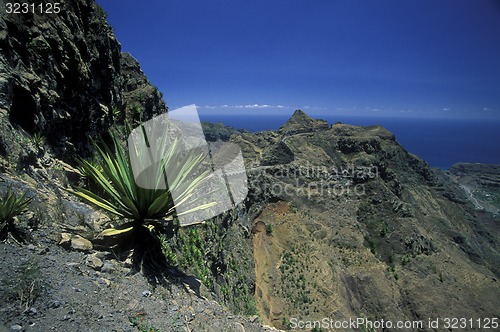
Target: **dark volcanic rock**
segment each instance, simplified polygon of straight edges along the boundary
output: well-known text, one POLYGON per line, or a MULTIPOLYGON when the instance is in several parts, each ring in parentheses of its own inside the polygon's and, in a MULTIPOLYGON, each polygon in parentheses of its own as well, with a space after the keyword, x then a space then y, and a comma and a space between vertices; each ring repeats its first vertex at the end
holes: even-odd
POLYGON ((112 29, 106 22, 101 9, 92 1, 64 2, 64 9, 60 15, 4 15, 0 20, 0 30, 4 31, 0 44, 0 107, 8 110, 8 116, 11 122, 31 134, 37 132, 45 134, 51 143, 63 153, 72 153, 85 149, 88 142, 88 137, 107 128, 112 123, 111 105, 122 104, 120 68, 120 45, 112 33, 112 29))
POLYGON ((268 148, 263 152, 263 156, 261 164, 265 166, 272 165, 287 164, 294 160, 294 154, 286 144, 282 142, 279 143, 268 148))
POLYGON ((165 111, 166 107, 157 89, 151 86, 140 69, 138 64, 129 54, 121 55, 120 46, 106 20, 105 13, 93 0, 62 2, 63 9, 59 15, 8 14, 0 16, 0 106, 2 121, 7 120, 32 135, 38 133, 46 137, 58 155, 66 158, 75 153, 85 153, 89 147, 89 139, 107 130, 112 123, 119 119, 125 109, 133 109, 144 119, 165 111))
POLYGON ((159 90, 151 84, 141 69, 139 64, 135 58, 129 53, 123 53, 120 59, 121 71, 121 75, 123 79, 124 97, 127 118, 137 121, 148 119, 158 114, 165 112, 167 108, 163 99, 163 96, 159 90))

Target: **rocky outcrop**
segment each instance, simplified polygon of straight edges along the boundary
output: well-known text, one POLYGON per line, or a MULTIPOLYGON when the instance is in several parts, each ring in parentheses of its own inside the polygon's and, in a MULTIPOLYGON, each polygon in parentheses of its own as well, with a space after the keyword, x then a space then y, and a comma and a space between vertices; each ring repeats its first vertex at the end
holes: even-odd
POLYGON ((270 147, 270 148, 263 151, 261 164, 265 166, 283 164, 287 164, 294 160, 294 155, 288 146, 283 142, 279 143, 270 147))
POLYGON ((224 125, 222 122, 217 123, 205 122, 201 122, 202 126, 205 137, 207 141, 215 141, 219 140, 224 141, 229 141, 232 135, 239 134, 246 132, 249 130, 241 129, 236 129, 232 127, 224 125))
MULTIPOLYGON (((105 12, 93 0, 64 1, 64 9, 58 15, 8 14, 0 16, 0 114, 3 123, 7 121, 31 135, 38 134, 46 137, 57 155, 67 158, 75 154, 87 153, 89 146, 89 139, 105 131, 115 122, 125 120, 125 112, 137 114, 131 116, 147 118, 167 110, 158 90, 152 86, 141 71, 137 62, 130 55, 121 53, 120 46, 107 22, 105 12)), ((3 142, 12 140, 4 135, 3 142)))
POLYGON ((305 113, 301 110, 296 110, 292 116, 279 130, 280 133, 288 135, 307 132, 324 130, 329 128, 329 125, 327 121, 314 119, 310 117, 305 113))
POLYGON ((120 61, 120 45, 112 33, 111 27, 106 23, 104 13, 93 1, 64 2, 65 10, 58 15, 4 15, 0 21, 0 29, 2 33, 0 37, 0 107, 7 111, 10 122, 20 127, 30 134, 43 133, 55 149, 66 154, 84 150, 88 142, 88 137, 102 131, 113 122, 111 110, 112 105, 123 103, 121 90, 120 61))
MULTIPOLYGON (((126 118, 130 121, 138 121, 148 119, 158 114, 163 113, 167 110, 162 94, 157 88, 152 85, 142 71, 138 62, 130 53, 122 53, 120 60, 121 76, 123 80, 124 101, 126 118)), ((119 114, 118 120, 122 119, 119 114)))

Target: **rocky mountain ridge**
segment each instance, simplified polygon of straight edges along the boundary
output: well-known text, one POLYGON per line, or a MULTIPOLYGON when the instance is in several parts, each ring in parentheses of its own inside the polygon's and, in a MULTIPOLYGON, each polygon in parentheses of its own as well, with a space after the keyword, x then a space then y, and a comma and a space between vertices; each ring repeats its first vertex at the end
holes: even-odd
POLYGON ((288 327, 290 317, 320 320, 323 316, 341 320, 350 317, 376 317, 388 320, 445 317, 452 315, 495 316, 495 299, 500 293, 497 281, 499 276, 498 215, 477 208, 462 188, 442 171, 430 168, 427 164, 401 147, 392 133, 379 126, 359 127, 337 123, 332 127, 287 134, 276 132, 234 135, 230 140, 241 145, 245 153, 248 169, 261 169, 261 173, 249 175, 255 189, 250 192, 250 202, 260 202, 261 209, 255 221, 273 229, 272 233, 260 232, 252 239, 255 262, 257 306, 265 322, 281 328, 288 327), (269 157, 277 161, 269 164, 269 157))

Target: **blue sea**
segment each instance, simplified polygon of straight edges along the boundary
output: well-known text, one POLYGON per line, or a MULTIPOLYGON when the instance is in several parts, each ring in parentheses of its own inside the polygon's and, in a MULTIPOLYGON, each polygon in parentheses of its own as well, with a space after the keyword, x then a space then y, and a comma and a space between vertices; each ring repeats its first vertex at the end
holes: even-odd
MULTIPOLYGON (((447 169, 457 162, 482 163, 500 164, 500 120, 438 119, 392 118, 381 117, 377 118, 321 115, 320 117, 332 124, 338 121, 348 124, 364 126, 373 125, 381 125, 394 133, 398 142, 410 152, 419 156, 433 167, 447 169)), ((200 114, 201 121, 220 122, 239 129, 243 128, 254 132, 264 130, 277 129, 287 121, 290 115, 217 115, 200 114)))

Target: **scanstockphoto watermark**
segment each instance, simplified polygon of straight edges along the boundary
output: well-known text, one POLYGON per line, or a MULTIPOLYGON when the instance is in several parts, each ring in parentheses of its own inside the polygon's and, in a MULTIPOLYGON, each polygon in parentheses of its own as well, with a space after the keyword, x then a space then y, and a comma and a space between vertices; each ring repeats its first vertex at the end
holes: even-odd
POLYGON ((378 320, 373 320, 361 317, 337 320, 325 317, 319 320, 303 320, 296 318, 290 318, 289 328, 293 330, 304 330, 317 329, 338 330, 349 329, 360 330, 362 329, 367 330, 406 329, 417 330, 424 328, 424 322, 420 320, 400 320, 396 321, 380 319, 378 320))
POLYGON ((255 194, 259 194, 262 192, 268 192, 277 197, 284 196, 307 196, 308 199, 318 196, 340 196, 353 194, 357 196, 363 196, 366 192, 366 188, 364 183, 359 184, 347 183, 334 183, 323 180, 305 183, 300 180, 301 179, 296 178, 293 183, 286 183, 280 182, 270 183, 266 182, 261 184, 254 189, 255 194))
POLYGON ((289 322, 289 328, 293 330, 309 330, 313 329, 342 330, 346 329, 353 330, 389 330, 393 329, 416 330, 430 329, 435 330, 443 329, 446 330, 468 330, 472 329, 485 330, 494 330, 500 328, 500 321, 498 317, 483 317, 479 318, 465 317, 445 317, 429 318, 426 320, 388 320, 380 319, 374 320, 362 317, 345 319, 332 319, 327 317, 317 320, 303 320, 296 318, 291 318, 289 322))
POLYGON ((297 195, 304 196, 311 198, 315 196, 339 196, 353 194, 357 196, 362 196, 366 194, 365 182, 371 179, 375 179, 379 176, 378 167, 374 165, 367 166, 363 165, 356 165, 352 163, 341 166, 334 165, 329 167, 313 165, 307 161, 304 165, 289 165, 280 167, 272 172, 273 177, 281 181, 271 183, 265 182, 255 190, 260 191, 269 192, 275 196, 280 196, 284 195, 289 196, 297 195))
POLYGON ((379 177, 378 167, 374 165, 357 165, 354 163, 349 163, 342 165, 320 166, 311 164, 308 160, 304 165, 300 165, 292 167, 286 167, 280 168, 272 174, 277 177, 288 178, 297 178, 301 177, 313 180, 333 181, 343 179, 350 179, 354 181, 372 179, 379 177))

